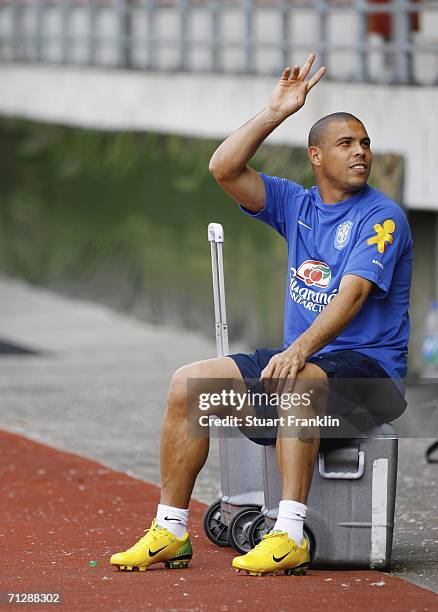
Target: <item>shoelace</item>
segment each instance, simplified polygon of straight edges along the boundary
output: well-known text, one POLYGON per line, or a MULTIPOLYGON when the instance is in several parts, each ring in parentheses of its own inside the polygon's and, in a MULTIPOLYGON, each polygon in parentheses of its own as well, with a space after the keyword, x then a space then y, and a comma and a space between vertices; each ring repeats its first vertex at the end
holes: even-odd
POLYGON ((268 552, 272 552, 278 547, 280 542, 274 537, 281 534, 285 532, 279 531, 275 531, 267 534, 263 537, 262 541, 257 544, 255 548, 251 552, 262 549, 264 551, 268 552))
POLYGON ((145 535, 140 538, 129 550, 136 550, 140 549, 146 545, 149 546, 157 541, 159 536, 159 532, 161 529, 157 525, 153 525, 148 529, 144 531, 145 535))

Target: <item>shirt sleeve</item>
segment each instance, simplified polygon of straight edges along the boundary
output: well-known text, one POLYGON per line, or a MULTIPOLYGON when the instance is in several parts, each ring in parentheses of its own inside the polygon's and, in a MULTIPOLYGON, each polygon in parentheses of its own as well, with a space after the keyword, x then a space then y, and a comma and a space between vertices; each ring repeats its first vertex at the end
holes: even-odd
POLYGON ((305 192, 303 186, 287 179, 270 176, 260 173, 265 185, 266 192, 265 205, 263 209, 256 213, 248 209, 241 205, 240 207, 243 212, 262 221, 275 229, 279 234, 285 238, 287 234, 287 207, 291 205, 291 199, 305 192))
POLYGON ((396 209, 394 204, 394 208, 382 209, 371 214, 361 228, 356 244, 349 256, 343 275, 350 274, 355 274, 373 282, 378 289, 374 296, 380 298, 386 297, 391 285, 393 277, 398 265, 403 258, 410 258, 412 254, 412 240, 410 228, 402 209, 396 209))

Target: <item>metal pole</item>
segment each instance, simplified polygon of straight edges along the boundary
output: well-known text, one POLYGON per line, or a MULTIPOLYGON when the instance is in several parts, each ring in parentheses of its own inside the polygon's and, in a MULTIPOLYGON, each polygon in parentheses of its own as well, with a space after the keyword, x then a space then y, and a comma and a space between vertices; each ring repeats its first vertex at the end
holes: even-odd
POLYGON ((146 0, 146 15, 147 29, 146 52, 147 56, 146 61, 146 65, 147 69, 152 70, 155 68, 155 44, 156 40, 155 31, 156 2, 155 0, 154 0, 146 0))
POLYGON ((393 34, 396 45, 396 81, 399 83, 406 83, 410 82, 412 78, 411 59, 411 54, 407 47, 410 40, 410 15, 407 0, 393 0, 397 10, 393 14, 394 32, 393 34))
POLYGON ((223 255, 222 246, 222 242, 217 243, 218 255, 218 271, 219 275, 218 277, 219 283, 220 301, 221 323, 222 347, 223 351, 223 355, 227 355, 229 351, 228 344, 228 330, 226 314, 225 289, 224 278, 223 255))
POLYGON ((131 21, 130 4, 129 0, 116 0, 116 7, 118 26, 118 66, 122 68, 130 68, 132 64, 131 49, 131 21))
POLYGON ((210 68, 211 72, 218 72, 221 70, 220 57, 221 46, 220 29, 220 6, 218 0, 210 0, 209 5, 211 20, 211 59, 210 68))
POLYGON ((243 4, 245 23, 245 49, 244 72, 248 73, 252 73, 254 69, 254 0, 242 0, 243 4))
POLYGON ((291 17, 291 6, 289 0, 282 0, 280 8, 281 12, 281 38, 282 60, 282 66, 283 68, 290 65, 291 61, 290 52, 289 34, 291 17))
POLYGON ((315 47, 317 47, 319 51, 319 60, 321 65, 327 65, 327 58, 328 36, 328 7, 327 0, 315 0, 315 8, 318 14, 318 33, 319 43, 316 43, 315 47))
POLYGON ((69 20, 71 4, 71 0, 61 0, 60 6, 61 16, 61 63, 65 64, 68 62, 70 54, 70 39, 69 20))
POLYGON ((188 30, 189 5, 188 0, 178 0, 179 24, 179 69, 182 71, 187 70, 188 66, 188 55, 189 49, 188 30))
POLYGON ((96 31, 97 23, 97 11, 96 0, 89 0, 88 5, 88 63, 93 66, 96 62, 96 47, 97 35, 96 31))
POLYGON ((37 62, 41 62, 43 58, 43 52, 42 54, 43 44, 44 16, 44 0, 36 0, 35 5, 35 26, 34 30, 35 50, 34 57, 37 62))
POLYGON ((217 352, 217 357, 223 357, 224 353, 222 339, 222 326, 220 305, 219 288, 218 261, 217 263, 217 243, 213 241, 211 243, 211 257, 212 267, 213 289, 214 299, 215 321, 215 332, 217 352))
POLYGON ((21 33, 21 12, 22 8, 20 4, 20 0, 15 0, 10 4, 11 16, 12 31, 11 48, 11 61, 20 61, 21 57, 22 42, 21 33))
POLYGON ((208 239, 211 245, 211 251, 212 273, 214 302, 215 316, 215 324, 217 351, 218 358, 228 354, 228 330, 226 316, 225 289, 224 280, 223 259, 222 244, 224 240, 224 234, 222 225, 217 223, 210 223, 208 226, 208 239))
POLYGON ((368 29, 367 25, 368 19, 368 15, 366 11, 366 6, 363 0, 354 0, 355 6, 357 12, 358 26, 357 64, 357 71, 355 75, 355 80, 363 82, 368 79, 366 41, 367 43, 368 29))

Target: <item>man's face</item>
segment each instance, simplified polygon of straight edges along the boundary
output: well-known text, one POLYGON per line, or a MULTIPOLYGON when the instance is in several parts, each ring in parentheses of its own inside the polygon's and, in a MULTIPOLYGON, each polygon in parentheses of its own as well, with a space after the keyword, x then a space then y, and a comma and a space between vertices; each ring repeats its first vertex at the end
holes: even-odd
POLYGON ((371 170, 372 156, 369 137, 363 125, 354 120, 344 120, 331 123, 325 131, 323 143, 318 147, 319 151, 318 167, 321 178, 328 180, 336 187, 347 192, 353 193, 359 190, 366 184, 371 170))

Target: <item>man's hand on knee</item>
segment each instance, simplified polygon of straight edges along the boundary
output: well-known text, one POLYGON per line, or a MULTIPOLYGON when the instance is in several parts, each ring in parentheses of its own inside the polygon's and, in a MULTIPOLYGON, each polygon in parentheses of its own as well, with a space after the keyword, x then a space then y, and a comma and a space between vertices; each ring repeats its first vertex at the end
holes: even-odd
POLYGON ((266 391, 279 394, 292 392, 294 387, 297 374, 304 368, 306 355, 299 345, 292 345, 286 349, 271 358, 266 368, 262 371, 260 379, 266 391))

